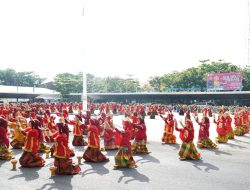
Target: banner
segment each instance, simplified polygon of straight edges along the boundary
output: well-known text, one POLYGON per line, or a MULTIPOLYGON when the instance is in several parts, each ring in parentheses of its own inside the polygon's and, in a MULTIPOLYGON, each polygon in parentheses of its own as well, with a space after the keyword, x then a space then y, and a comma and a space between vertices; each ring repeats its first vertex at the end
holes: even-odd
POLYGON ((207 89, 210 90, 241 90, 242 88, 242 82, 243 76, 242 78, 242 73, 229 72, 231 73, 226 73, 208 74, 207 77, 207 89))

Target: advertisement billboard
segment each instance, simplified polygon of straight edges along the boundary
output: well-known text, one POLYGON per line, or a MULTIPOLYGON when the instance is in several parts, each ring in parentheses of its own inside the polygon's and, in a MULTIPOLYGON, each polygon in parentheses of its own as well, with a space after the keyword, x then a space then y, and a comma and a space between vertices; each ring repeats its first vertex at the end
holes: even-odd
POLYGON ((207 77, 207 89, 210 90, 241 90, 242 88, 242 82, 243 76, 242 78, 242 73, 236 72, 229 72, 231 73, 226 73, 208 74, 207 77))

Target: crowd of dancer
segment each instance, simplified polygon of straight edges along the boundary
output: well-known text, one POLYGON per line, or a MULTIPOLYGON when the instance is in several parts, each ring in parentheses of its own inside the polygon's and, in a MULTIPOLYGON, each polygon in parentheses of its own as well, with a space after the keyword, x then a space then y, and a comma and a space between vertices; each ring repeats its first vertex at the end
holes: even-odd
POLYGON ((86 146, 87 148, 82 154, 83 159, 88 162, 108 162, 109 158, 104 155, 102 151, 118 150, 115 156, 114 170, 120 167, 133 168, 137 167, 133 155, 138 154, 146 154, 150 153, 147 148, 147 128, 145 122, 145 117, 148 116, 153 120, 157 114, 163 119, 165 124, 162 139, 162 144, 176 144, 176 137, 173 131, 179 131, 182 142, 179 152, 179 160, 194 159, 201 159, 200 153, 198 152, 194 143, 194 131, 193 120, 199 125, 199 132, 197 146, 199 148, 216 148, 218 143, 227 143, 229 139, 233 139, 235 135, 240 136, 249 133, 250 121, 250 110, 246 107, 236 107, 232 110, 225 107, 219 107, 216 118, 211 106, 204 106, 201 111, 202 114, 198 114, 199 109, 196 105, 188 106, 179 105, 175 107, 168 105, 152 105, 134 104, 128 105, 124 104, 108 103, 96 104, 92 103, 88 105, 88 112, 82 113, 82 104, 76 103, 33 103, 29 104, 4 104, 0 105, 0 160, 12 160, 14 156, 10 149, 10 145, 13 149, 22 149, 23 152, 19 160, 21 167, 44 167, 45 161, 40 154, 42 152, 50 153, 51 157, 54 157, 54 164, 57 174, 78 174, 81 170, 80 166, 72 161, 72 157, 76 156, 73 150, 69 148, 69 135, 72 131, 73 134, 72 146, 86 146), (210 117, 216 125, 216 130, 218 134, 215 143, 209 138, 210 117), (118 114, 123 115, 122 127, 115 126, 113 122, 113 114, 118 114), (185 116, 184 122, 175 120, 173 112, 178 111, 179 115, 185 116), (74 115, 74 120, 70 119, 69 115, 74 115), (101 138, 103 138, 103 145, 101 148, 101 138), (74 128, 71 132, 69 125, 74 128), (52 147, 48 146, 52 142, 52 147))

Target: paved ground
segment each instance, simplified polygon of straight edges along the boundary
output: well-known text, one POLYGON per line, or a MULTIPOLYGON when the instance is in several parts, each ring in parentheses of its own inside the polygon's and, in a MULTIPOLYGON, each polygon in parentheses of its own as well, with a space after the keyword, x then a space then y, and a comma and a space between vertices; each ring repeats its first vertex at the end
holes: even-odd
MULTIPOLYGON (((35 169, 29 169, 18 167, 17 171, 12 171, 10 162, 0 161, 0 190, 16 190, 18 189, 22 190, 37 189, 43 190, 62 189, 92 189, 96 190, 105 189, 114 190, 121 189, 141 189, 145 190, 152 189, 158 190, 167 189, 198 189, 218 189, 222 190, 249 189, 250 183, 250 134, 243 137, 238 137, 234 140, 230 140, 226 145, 219 145, 218 150, 199 150, 203 158, 203 161, 178 161, 178 150, 180 146, 180 140, 178 139, 179 144, 173 145, 161 145, 160 141, 164 124, 162 120, 158 117, 154 120, 146 119, 146 123, 148 127, 148 140, 149 138, 148 148, 152 153, 145 156, 134 156, 138 166, 138 169, 131 169, 113 170, 112 166, 114 163, 114 155, 116 151, 107 152, 111 162, 94 164, 84 163, 81 166, 82 171, 79 175, 71 176, 60 176, 50 177, 49 167, 53 164, 53 159, 46 159, 46 167, 35 169)), ((212 140, 216 136, 214 123, 211 126, 211 136, 212 140)), ((83 148, 75 148, 76 154, 83 154, 83 148)), ((121 117, 117 116, 114 121, 118 126, 121 122, 121 117)), ((17 159, 21 156, 21 151, 13 150, 17 159)), ((195 128, 199 127, 195 124, 195 128)))

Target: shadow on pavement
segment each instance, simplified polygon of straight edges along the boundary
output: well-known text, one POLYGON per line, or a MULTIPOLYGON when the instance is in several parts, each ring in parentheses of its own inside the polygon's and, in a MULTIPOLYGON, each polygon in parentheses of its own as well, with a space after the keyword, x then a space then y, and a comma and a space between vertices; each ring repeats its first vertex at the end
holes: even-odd
POLYGON ((241 138, 245 138, 250 139, 250 136, 246 135, 242 136, 239 137, 241 138))
POLYGON ((174 148, 173 150, 179 150, 180 148, 180 144, 165 144, 167 145, 174 148))
POLYGON ((38 190, 45 190, 43 189, 50 190, 54 190, 52 189, 59 190, 57 189, 61 190, 68 189, 66 190, 71 190, 73 187, 71 183, 71 179, 73 178, 73 175, 57 175, 51 178, 53 181, 54 182, 44 184, 41 188, 37 189, 38 190))
POLYGON ((89 165, 92 167, 92 168, 85 170, 81 172, 82 176, 84 176, 92 174, 97 174, 101 175, 101 176, 109 173, 109 170, 108 169, 104 167, 104 163, 92 163, 84 162, 84 164, 89 165))
POLYGON ((10 149, 12 151, 15 156, 20 155, 24 152, 23 151, 22 149, 12 149, 14 148, 10 149))
POLYGON ((147 182, 147 184, 150 180, 147 176, 140 173, 135 169, 121 168, 122 169, 118 169, 122 171, 122 175, 124 176, 120 176, 118 180, 118 183, 121 183, 123 180, 125 184, 127 184, 134 181, 139 182, 143 182, 143 183, 147 182), (127 178, 129 179, 126 179, 127 178))
POLYGON ((0 168, 1 166, 1 165, 7 162, 10 162, 6 160, 0 160, 0 168))
POLYGON ((38 167, 40 168, 27 168, 19 167, 19 168, 22 173, 17 175, 15 175, 9 178, 9 180, 15 179, 18 178, 25 178, 25 181, 30 181, 38 179, 39 177, 38 171, 42 168, 38 167))
POLYGON ((204 150, 209 151, 215 153, 215 155, 225 155, 232 156, 232 154, 227 152, 222 151, 216 148, 217 149, 206 149, 204 150))
POLYGON ((250 144, 249 142, 242 141, 237 139, 232 139, 230 140, 238 143, 241 143, 250 144))
POLYGON ((116 150, 110 150, 106 151, 108 156, 115 156, 118 151, 118 149, 116 150))
POLYGON ((202 160, 188 160, 186 161, 192 163, 194 167, 198 170, 202 171, 202 167, 205 167, 204 171, 207 172, 209 172, 211 170, 218 171, 219 169, 218 167, 209 163, 207 163, 202 160))
POLYGON ((235 147, 238 148, 242 149, 246 149, 247 148, 243 146, 230 143, 225 143, 225 145, 229 145, 230 147, 235 148, 235 147))
POLYGON ((136 159, 136 163, 140 162, 141 164, 148 163, 160 163, 160 161, 156 158, 153 156, 149 154, 145 154, 147 155, 135 155, 138 156, 143 157, 141 159, 137 160, 136 159))

